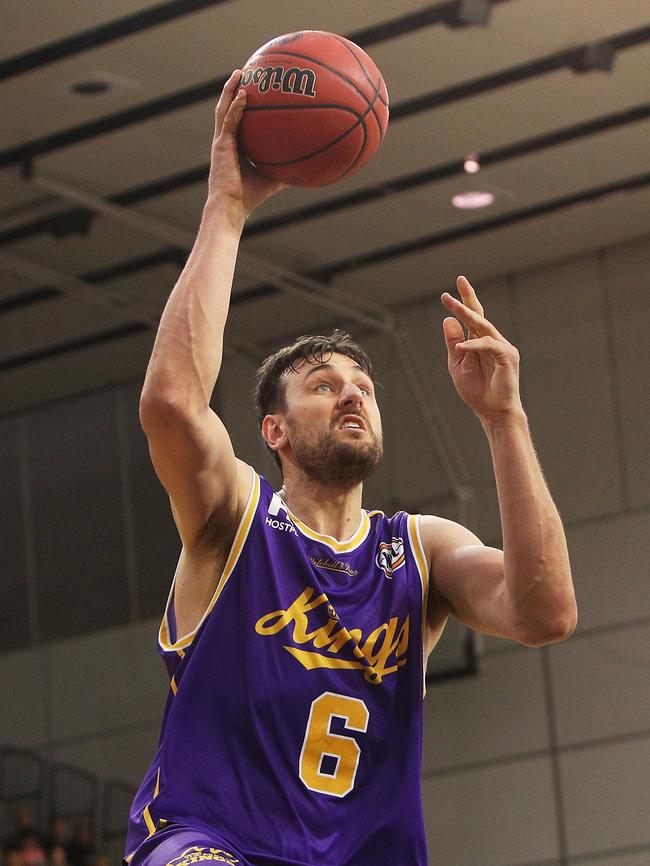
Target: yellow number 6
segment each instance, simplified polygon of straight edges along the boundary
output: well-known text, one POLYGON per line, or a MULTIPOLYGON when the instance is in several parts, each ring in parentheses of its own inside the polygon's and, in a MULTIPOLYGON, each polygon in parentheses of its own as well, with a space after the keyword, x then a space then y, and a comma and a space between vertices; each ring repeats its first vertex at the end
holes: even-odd
POLYGON ((326 691, 312 702, 300 759, 299 772, 300 778, 307 788, 314 791, 339 797, 343 797, 353 789, 361 751, 354 737, 333 734, 329 731, 333 716, 343 718, 345 729, 363 732, 367 730, 369 711, 362 700, 326 691), (325 755, 336 759, 336 767, 333 773, 321 773, 322 760, 325 755))

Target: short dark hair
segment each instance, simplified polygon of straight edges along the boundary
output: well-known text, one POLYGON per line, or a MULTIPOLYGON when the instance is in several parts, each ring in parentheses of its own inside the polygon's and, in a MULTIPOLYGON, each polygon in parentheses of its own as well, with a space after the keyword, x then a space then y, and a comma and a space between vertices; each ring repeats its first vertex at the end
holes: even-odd
MULTIPOLYGON (((265 359, 257 371, 254 397, 260 429, 265 415, 287 410, 284 377, 289 371, 297 372, 304 363, 317 364, 326 363, 335 352, 353 359, 374 382, 373 368, 369 357, 363 348, 355 342, 350 334, 336 329, 329 336, 315 335, 304 335, 297 338, 294 343, 279 350, 265 359)), ((281 463, 277 452, 269 450, 277 466, 281 469, 281 463)))

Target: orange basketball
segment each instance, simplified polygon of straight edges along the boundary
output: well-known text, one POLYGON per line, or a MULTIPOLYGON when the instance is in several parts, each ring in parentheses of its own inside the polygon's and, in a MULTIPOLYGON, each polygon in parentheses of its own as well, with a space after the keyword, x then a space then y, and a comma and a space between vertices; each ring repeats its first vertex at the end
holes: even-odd
POLYGON ((248 159, 269 177, 296 186, 315 187, 333 183, 354 174, 366 164, 378 150, 387 128, 389 112, 387 90, 381 74, 371 58, 354 43, 336 34, 308 30, 280 36, 260 47, 243 66, 241 84, 247 93, 247 106, 239 126, 239 141, 248 159))

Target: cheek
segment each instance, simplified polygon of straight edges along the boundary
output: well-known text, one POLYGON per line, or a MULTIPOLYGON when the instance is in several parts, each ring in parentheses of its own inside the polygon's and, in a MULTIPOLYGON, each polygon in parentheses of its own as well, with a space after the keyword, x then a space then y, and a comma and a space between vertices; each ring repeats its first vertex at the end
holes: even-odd
POLYGON ((321 418, 321 414, 298 407, 287 420, 288 431, 291 437, 295 439, 308 440, 312 439, 322 431, 323 426, 326 422, 321 418))

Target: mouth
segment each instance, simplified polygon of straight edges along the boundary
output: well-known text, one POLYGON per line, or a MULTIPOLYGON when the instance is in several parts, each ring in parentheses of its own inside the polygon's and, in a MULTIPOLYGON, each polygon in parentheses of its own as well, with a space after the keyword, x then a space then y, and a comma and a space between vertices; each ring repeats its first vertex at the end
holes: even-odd
POLYGON ((341 420, 339 427, 339 429, 348 429, 367 430, 364 420, 360 416, 354 415, 345 415, 341 420))

